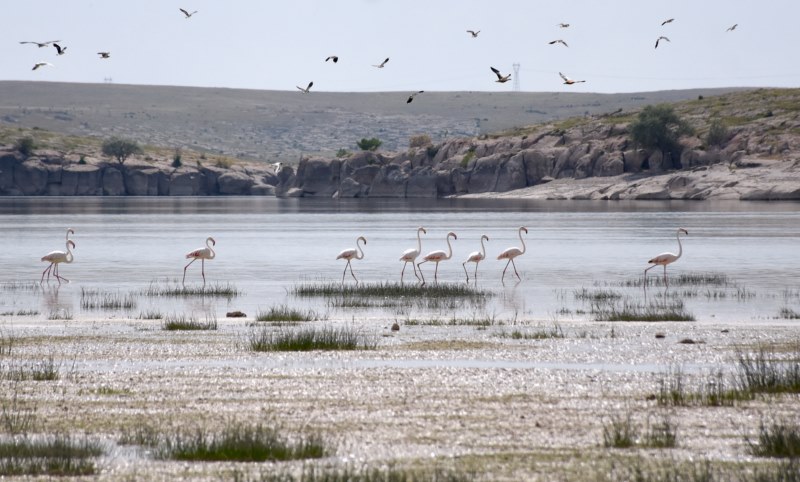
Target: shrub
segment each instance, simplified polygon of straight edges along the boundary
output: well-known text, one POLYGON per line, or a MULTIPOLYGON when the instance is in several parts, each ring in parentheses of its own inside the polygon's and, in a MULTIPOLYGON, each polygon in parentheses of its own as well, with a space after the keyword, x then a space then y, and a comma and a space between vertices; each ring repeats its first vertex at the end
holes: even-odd
POLYGON ((27 136, 17 140, 15 144, 15 149, 26 158, 33 154, 34 149, 35 151, 36 145, 34 140, 31 136, 27 136))
POLYGON ((728 130, 719 119, 715 119, 711 122, 707 136, 706 144, 709 146, 723 146, 728 140, 729 134, 728 130))
POLYGON ((85 155, 81 155, 79 160, 78 163, 78 164, 83 165, 87 164, 87 162, 85 158, 85 155))
POLYGON ((173 158, 172 167, 177 168, 181 167, 182 165, 182 153, 181 151, 178 147, 175 151, 173 158))
POLYGON ((134 141, 114 137, 103 142, 102 149, 103 154, 114 157, 121 165, 132 155, 136 154, 140 154, 143 152, 140 146, 134 141))
POLYGON ((433 143, 429 135, 421 134, 410 137, 409 142, 409 147, 412 148, 427 146, 433 143))
POLYGON ((662 152, 676 154, 673 158, 678 158, 681 150, 678 142, 679 136, 691 134, 692 130, 691 126, 679 117, 671 106, 666 104, 646 106, 640 113, 635 121, 631 123, 630 134, 633 142, 647 149, 658 149, 662 152))
POLYGON ((382 141, 374 137, 370 139, 363 138, 357 142, 357 146, 362 150, 367 151, 375 151, 382 145, 382 141))
POLYGON ((350 157, 351 153, 347 150, 343 148, 340 148, 336 153, 336 157, 339 158, 346 158, 350 157))

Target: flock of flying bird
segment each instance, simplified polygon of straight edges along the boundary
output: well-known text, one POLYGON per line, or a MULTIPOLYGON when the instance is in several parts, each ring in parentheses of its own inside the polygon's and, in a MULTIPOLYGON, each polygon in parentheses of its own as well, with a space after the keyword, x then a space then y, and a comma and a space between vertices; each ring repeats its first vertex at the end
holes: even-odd
MULTIPOLYGON (((440 262, 451 259, 453 254, 449 238, 458 239, 454 232, 448 232, 446 238, 447 250, 434 250, 422 257, 422 261, 415 263, 421 253, 421 234, 427 234, 427 230, 420 226, 417 230, 417 247, 406 249, 398 260, 404 263, 401 272, 401 284, 408 263, 411 263, 415 275, 422 285, 426 284, 421 265, 427 262, 435 263, 434 281, 438 283, 438 267, 440 262)), ((69 237, 75 233, 71 227, 66 230, 66 251, 53 251, 42 257, 41 261, 50 263, 43 272, 39 283, 43 283, 46 275, 49 283, 51 273, 58 282, 69 280, 60 276, 58 272, 59 263, 71 264, 74 258, 71 250, 77 246, 69 237)), ((664 284, 668 286, 666 267, 677 260, 682 256, 681 234, 688 235, 688 230, 679 227, 676 235, 679 248, 678 253, 665 252, 647 261, 652 265, 644 270, 644 286, 646 287, 647 272, 657 266, 664 266, 664 284)), ((205 247, 193 250, 185 255, 185 259, 192 259, 183 269, 183 282, 184 284, 188 267, 196 261, 201 259, 201 273, 205 286, 204 262, 215 258, 216 253, 213 248, 216 243, 213 237, 207 237, 205 247)), ((503 283, 507 268, 511 265, 517 278, 521 281, 514 260, 526 252, 526 246, 522 236, 523 230, 527 235, 528 231, 525 226, 518 228, 518 234, 522 247, 510 247, 504 250, 497 256, 497 260, 507 260, 501 279, 503 283)), ((342 283, 344 283, 348 267, 354 280, 358 283, 351 264, 352 260, 364 259, 364 253, 361 244, 366 245, 368 240, 363 236, 359 236, 356 241, 356 248, 343 249, 335 259, 345 259, 346 263, 342 277, 342 283)), ((478 264, 487 258, 484 241, 489 241, 489 237, 485 234, 480 237, 481 250, 472 252, 462 264, 468 284, 470 279, 466 264, 475 263, 473 279, 477 283, 478 264)))

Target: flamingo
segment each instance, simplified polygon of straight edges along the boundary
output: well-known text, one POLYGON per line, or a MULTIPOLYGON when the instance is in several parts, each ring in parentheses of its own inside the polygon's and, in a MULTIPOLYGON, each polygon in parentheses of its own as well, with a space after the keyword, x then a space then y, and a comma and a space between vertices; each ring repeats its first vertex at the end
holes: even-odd
POLYGON ((101 59, 107 59, 111 57, 111 53, 106 51, 102 51, 104 52, 97 52, 101 59))
POLYGON ((205 286, 206 281, 204 273, 204 262, 206 259, 210 260, 215 258, 215 252, 211 246, 215 246, 215 239, 209 236, 206 240, 206 248, 199 248, 186 254, 186 259, 193 259, 184 268, 183 283, 185 284, 186 269, 194 262, 199 259, 201 260, 201 272, 205 286))
POLYGON ((472 38, 477 38, 480 32, 480 30, 476 31, 472 30, 466 30, 466 32, 470 34, 472 38))
POLYGON ((564 80, 563 84, 569 85, 573 85, 571 84, 586 82, 586 80, 574 80, 570 78, 564 74, 560 72, 559 73, 560 77, 564 80))
POLYGON ((39 62, 35 64, 31 70, 36 70, 42 67, 47 66, 52 66, 54 65, 48 62, 39 62))
POLYGON ((423 91, 422 90, 415 93, 413 93, 408 97, 407 102, 407 103, 411 103, 417 95, 418 95, 425 92, 423 91))
POLYGON ((384 68, 386 64, 390 60, 388 56, 382 63, 375 65, 377 64, 373 64, 373 67, 380 68, 384 68))
POLYGON ((645 288, 647 283, 647 271, 659 265, 664 266, 664 278, 665 286, 668 286, 668 281, 666 273, 667 265, 676 261, 682 256, 682 246, 680 240, 680 234, 682 233, 688 236, 688 231, 683 228, 678 228, 676 236, 679 246, 679 250, 677 255, 669 252, 662 253, 647 262, 653 265, 644 270, 644 282, 645 288))
POLYGON ((347 271, 347 268, 350 267, 351 274, 357 284, 358 281, 354 274, 352 269, 351 260, 355 259, 359 259, 359 260, 364 258, 364 254, 359 242, 363 241, 364 245, 366 245, 367 241, 362 235, 357 238, 357 248, 352 248, 343 250, 337 255, 336 259, 346 259, 347 261, 344 270, 342 279, 342 283, 344 283, 344 279, 347 271))
POLYGON ((186 9, 180 8, 178 9, 184 14, 186 19, 192 18, 191 17, 195 14, 199 12, 196 10, 190 13, 186 9))
POLYGON ((553 45, 558 43, 564 45, 565 47, 569 47, 567 43, 564 40, 560 39, 556 39, 558 40, 549 41, 548 44, 553 45))
POLYGON ((423 261, 422 261, 416 265, 420 270, 420 274, 422 277, 422 285, 425 285, 425 281, 424 276, 421 270, 421 264, 430 261, 436 263, 435 276, 435 281, 438 281, 438 265, 440 261, 451 259, 452 255, 452 248, 450 242, 451 235, 457 241, 457 235, 452 232, 448 232, 446 239, 448 247, 448 252, 446 253, 442 250, 433 251, 424 256, 423 261))
POLYGON ((333 63, 337 63, 339 59, 339 57, 335 55, 331 55, 333 56, 328 56, 325 60, 325 62, 327 62, 332 59, 333 63))
POLYGON ((51 264, 43 271, 40 283, 42 283, 46 273, 49 281, 51 272, 59 282, 60 285, 62 279, 69 282, 69 280, 58 275, 58 264, 63 263, 73 263, 73 253, 70 251, 76 247, 75 243, 69 239, 70 234, 74 234, 74 230, 72 228, 68 228, 66 232, 66 253, 61 251, 52 251, 41 258, 41 261, 46 261, 51 264))
POLYGON ((507 82, 511 79, 511 74, 508 74, 504 76, 502 75, 501 74, 499 70, 493 67, 490 67, 491 71, 495 73, 498 78, 499 79, 494 82, 503 83, 507 82))
POLYGON ((30 41, 22 41, 18 43, 23 44, 34 44, 38 46, 40 48, 46 47, 51 44, 58 42, 60 42, 60 40, 55 40, 51 41, 42 42, 30 41))
POLYGON ((402 284, 404 272, 406 265, 410 262, 414 270, 414 273, 418 280, 420 278, 417 274, 415 262, 421 251, 421 242, 420 233, 428 234, 424 227, 419 227, 417 231, 418 245, 416 249, 410 248, 404 251, 401 256, 400 261, 404 262, 403 268, 401 272, 401 282, 402 284))
POLYGON ((66 46, 62 47, 59 44, 55 43, 52 45, 56 48, 57 52, 57 56, 58 54, 59 56, 65 54, 67 48, 66 46))
POLYGON ((466 267, 466 263, 471 262, 475 262, 475 271, 474 278, 477 283, 477 271, 479 262, 485 259, 485 251, 484 240, 489 241, 488 235, 481 235, 481 251, 476 251, 471 253, 466 261, 462 263, 466 276, 467 280, 465 281, 469 282, 469 278, 468 273, 466 267))
POLYGON ((526 247, 521 234, 523 230, 527 235, 528 231, 526 227, 520 227, 518 230, 519 237, 522 244, 522 249, 515 247, 511 247, 506 249, 498 255, 497 260, 507 259, 508 261, 503 271, 501 279, 502 282, 509 264, 513 265, 515 274, 521 282, 521 278, 518 273, 513 259, 525 253, 526 247))
POLYGON ((670 18, 668 19, 663 21, 661 25, 662 26, 667 25, 665 24, 671 23, 675 20, 674 18, 670 18))
POLYGON ((655 48, 657 49, 661 40, 666 40, 664 41, 670 42, 670 39, 665 36, 660 36, 657 40, 655 44, 655 48))
POLYGON ((296 86, 296 88, 305 94, 309 93, 311 88, 313 85, 313 81, 311 82, 309 82, 308 86, 305 88, 299 87, 301 86, 296 86))

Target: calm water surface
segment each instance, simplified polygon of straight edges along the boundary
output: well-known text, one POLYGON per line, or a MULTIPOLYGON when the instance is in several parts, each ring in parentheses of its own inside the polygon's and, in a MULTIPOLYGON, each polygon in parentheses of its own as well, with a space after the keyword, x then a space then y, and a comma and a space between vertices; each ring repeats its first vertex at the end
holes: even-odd
MULTIPOLYGON (((684 202, 577 202, 485 200, 319 200, 245 197, 241 198, 0 198, 0 223, 4 245, 0 253, 0 311, 8 321, 20 310, 38 311, 40 317, 59 309, 70 311, 76 319, 97 316, 133 317, 148 309, 202 316, 239 309, 249 314, 284 303, 293 307, 314 309, 333 318, 348 319, 493 316, 500 320, 521 319, 542 321, 591 318, 588 305, 574 297, 575 290, 615 289, 634 302, 643 300, 642 289, 623 285, 640 277, 648 259, 664 251, 678 252, 674 233, 680 225, 691 233, 683 239, 684 256, 667 270, 673 275, 712 272, 726 275, 732 283, 726 287, 670 288, 668 295, 682 299, 700 322, 761 322, 778 318, 782 307, 800 312, 800 260, 800 203, 684 202), (345 262, 334 258, 342 249, 354 247, 357 236, 366 236, 365 259, 352 262, 357 276, 362 282, 398 281, 402 264, 398 259, 403 250, 416 246, 416 227, 427 227, 421 251, 446 249, 445 236, 449 230, 457 233, 452 259, 439 265, 439 282, 465 282, 462 260, 480 247, 480 235, 488 234, 487 259, 479 267, 478 286, 495 294, 485 307, 430 312, 417 307, 342 311, 325 306, 324 300, 295 299, 291 290, 301 282, 340 281, 345 262), (231 283, 244 294, 234 299, 166 299, 140 297, 134 310, 109 312, 82 310, 80 300, 82 289, 124 294, 138 293, 155 280, 180 280, 187 252, 203 246, 207 236, 216 238, 217 258, 205 264, 208 283, 231 283), (75 229, 75 263, 61 266, 61 274, 73 281, 68 284, 46 283, 42 290, 13 289, 14 284, 38 281, 46 264, 38 260, 50 250, 63 250, 66 227, 75 229), (505 248, 520 245, 516 228, 527 225, 527 252, 516 261, 523 281, 499 280, 505 263, 494 258, 505 248)), ((198 261, 188 269, 187 285, 202 285, 198 261)), ((433 264, 424 264, 425 276, 432 281, 433 264)), ((405 281, 415 281, 409 266, 405 281)), ((649 272, 654 276, 662 275, 659 266, 649 272)))

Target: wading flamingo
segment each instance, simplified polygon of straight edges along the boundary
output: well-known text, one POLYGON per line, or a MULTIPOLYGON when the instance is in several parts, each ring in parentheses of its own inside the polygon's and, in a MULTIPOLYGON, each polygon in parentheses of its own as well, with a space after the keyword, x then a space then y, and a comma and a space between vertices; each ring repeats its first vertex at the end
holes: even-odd
POLYGON ((489 241, 488 236, 482 234, 481 239, 481 251, 476 251, 471 253, 466 261, 461 265, 464 269, 466 276, 466 281, 469 282, 469 278, 468 273, 466 267, 466 263, 471 262, 475 263, 475 269, 474 278, 477 283, 477 275, 478 265, 481 261, 485 259, 485 251, 484 240, 489 241))
POLYGON ((452 255, 452 248, 450 242, 450 236, 457 241, 457 235, 451 231, 447 235, 446 239, 448 247, 448 252, 441 250, 433 251, 424 256, 423 261, 422 261, 416 265, 420 269, 419 273, 422 278, 422 285, 425 285, 425 281, 424 276, 421 270, 421 264, 430 261, 436 263, 435 274, 435 282, 438 282, 438 264, 442 261, 451 259, 452 255))
POLYGON ((357 238, 357 248, 352 248, 343 250, 337 255, 336 259, 343 259, 347 260, 343 273, 342 282, 343 284, 347 270, 347 268, 350 267, 350 271, 353 278, 358 284, 358 281, 353 272, 351 264, 351 260, 355 259, 359 259, 359 260, 364 258, 364 254, 359 242, 363 241, 364 245, 366 245, 367 241, 362 235, 357 238))
POLYGON ((215 239, 209 236, 206 240, 206 247, 194 250, 186 254, 186 259, 193 259, 184 268, 183 283, 185 284, 186 269, 194 262, 199 259, 201 260, 201 272, 205 286, 206 281, 204 273, 204 262, 206 259, 210 260, 215 258, 215 253, 211 246, 215 246, 215 239))
POLYGON ((522 249, 515 247, 506 248, 497 258, 499 260, 507 259, 508 261, 503 271, 501 282, 504 281, 504 277, 509 264, 511 264, 517 277, 521 282, 521 278, 516 269, 514 258, 515 258, 525 253, 526 247, 521 234, 523 230, 527 235, 528 231, 526 227, 520 227, 518 230, 519 237, 522 244, 522 249))
POLYGON ((51 264, 43 271, 40 283, 43 283, 45 274, 46 274, 49 282, 51 272, 58 281, 60 285, 62 278, 65 282, 69 280, 58 275, 58 265, 61 263, 73 263, 73 256, 71 250, 75 248, 75 243, 69 239, 70 234, 74 234, 74 230, 72 228, 68 228, 66 232, 66 253, 61 251, 52 251, 41 258, 41 261, 45 261, 51 264))
POLYGON ((676 261, 682 256, 682 246, 680 240, 680 234, 682 233, 688 236, 688 231, 683 228, 678 228, 676 235, 679 247, 678 255, 668 252, 662 253, 647 262, 653 265, 644 270, 644 285, 646 288, 647 282, 647 271, 659 265, 664 266, 664 278, 665 286, 668 286, 668 281, 666 271, 667 265, 676 261))
POLYGON ((420 233, 428 234, 424 227, 419 227, 417 231, 418 245, 416 249, 410 248, 404 251, 401 256, 400 261, 404 262, 403 268, 401 272, 401 284, 403 281, 403 277, 406 266, 409 262, 412 264, 412 268, 414 269, 414 273, 418 280, 420 279, 417 273, 415 262, 421 251, 421 242, 420 233))

